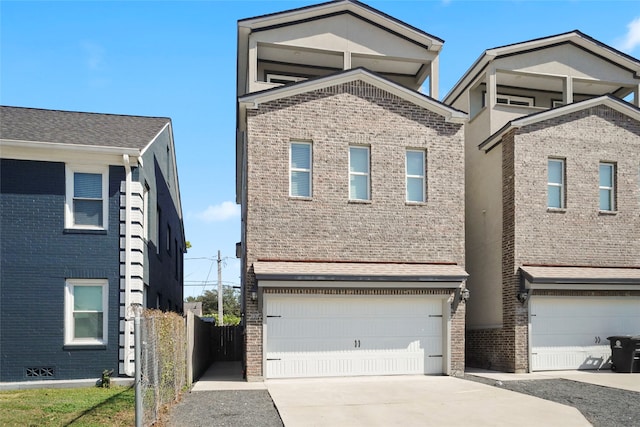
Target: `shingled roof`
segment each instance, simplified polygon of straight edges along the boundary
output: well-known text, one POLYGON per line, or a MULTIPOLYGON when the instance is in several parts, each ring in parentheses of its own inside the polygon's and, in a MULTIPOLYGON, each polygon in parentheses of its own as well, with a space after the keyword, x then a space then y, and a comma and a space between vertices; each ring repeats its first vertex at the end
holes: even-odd
POLYGON ((139 149, 144 149, 171 120, 167 118, 120 115, 50 110, 18 107, 0 106, 0 139, 5 140, 39 142, 139 149))

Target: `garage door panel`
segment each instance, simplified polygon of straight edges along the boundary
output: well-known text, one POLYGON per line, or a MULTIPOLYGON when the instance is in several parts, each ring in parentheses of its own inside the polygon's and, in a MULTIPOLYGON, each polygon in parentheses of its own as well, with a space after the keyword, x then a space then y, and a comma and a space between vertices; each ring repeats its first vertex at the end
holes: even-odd
POLYGON ((442 356, 442 338, 443 324, 441 299, 418 296, 412 297, 380 296, 297 296, 269 295, 265 300, 265 310, 267 314, 266 347, 267 364, 266 377, 271 378, 364 375, 440 373, 443 369, 442 356))
POLYGON ((611 353, 607 336, 618 335, 637 334, 640 329, 640 298, 634 297, 532 297, 531 302, 531 370, 597 369, 607 361, 611 353))

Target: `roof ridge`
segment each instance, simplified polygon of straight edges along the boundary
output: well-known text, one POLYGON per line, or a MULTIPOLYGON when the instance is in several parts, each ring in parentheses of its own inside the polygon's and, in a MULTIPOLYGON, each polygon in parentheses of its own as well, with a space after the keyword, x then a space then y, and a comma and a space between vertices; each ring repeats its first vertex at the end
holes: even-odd
POLYGON ((17 109, 36 111, 65 113, 72 114, 93 115, 106 116, 127 117, 149 119, 162 119, 171 121, 171 118, 167 116, 149 116, 128 114, 116 113, 107 113, 93 112, 70 110, 53 109, 33 107, 14 106, 4 105, 0 105, 0 109, 8 108, 17 109))

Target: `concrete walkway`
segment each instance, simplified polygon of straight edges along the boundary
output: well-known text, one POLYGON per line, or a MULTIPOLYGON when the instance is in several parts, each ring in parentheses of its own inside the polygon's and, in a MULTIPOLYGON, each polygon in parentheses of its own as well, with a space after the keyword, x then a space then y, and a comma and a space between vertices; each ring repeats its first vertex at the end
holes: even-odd
POLYGON ((246 382, 243 378, 242 366, 241 362, 214 362, 207 370, 194 384, 191 391, 193 392, 202 391, 241 390, 266 390, 266 386, 264 382, 246 382))

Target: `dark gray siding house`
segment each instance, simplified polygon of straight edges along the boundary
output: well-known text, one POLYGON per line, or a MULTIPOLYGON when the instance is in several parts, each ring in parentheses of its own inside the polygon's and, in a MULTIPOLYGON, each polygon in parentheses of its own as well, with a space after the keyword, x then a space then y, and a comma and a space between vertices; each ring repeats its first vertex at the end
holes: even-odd
POLYGON ((183 296, 182 264, 185 243, 174 146, 170 119, 48 110, 2 106, 0 110, 0 382, 98 378, 103 370, 110 369, 122 376, 134 375, 132 304, 181 312, 183 296))

